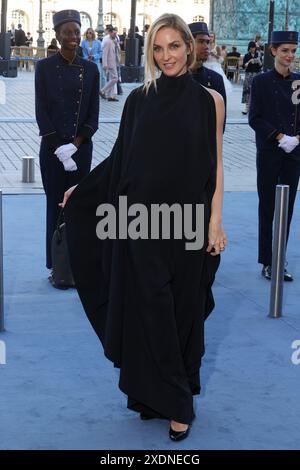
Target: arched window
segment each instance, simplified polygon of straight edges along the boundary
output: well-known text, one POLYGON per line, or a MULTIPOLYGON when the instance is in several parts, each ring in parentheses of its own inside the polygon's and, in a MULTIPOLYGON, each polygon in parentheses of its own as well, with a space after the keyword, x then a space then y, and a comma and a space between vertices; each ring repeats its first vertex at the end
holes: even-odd
POLYGON ((159 5, 159 0, 144 0, 145 6, 145 7, 149 7, 148 6, 150 7, 152 6, 154 7, 158 7, 159 5))
POLYGON ((53 29, 53 16, 55 13, 55 11, 47 11, 45 14, 43 29, 45 30, 44 36, 45 42, 45 46, 48 46, 51 42, 52 38, 55 38, 55 33, 53 29))
POLYGON ((109 12, 104 15, 104 23, 105 27, 107 24, 112 24, 113 27, 117 27, 120 33, 121 28, 121 24, 120 19, 118 15, 114 13, 109 12))
POLYGON ((139 30, 141 34, 144 28, 145 24, 151 24, 152 22, 151 16, 147 14, 141 13, 137 15, 137 25, 139 29, 139 30))
POLYGON ((21 24, 22 26, 23 31, 24 29, 25 35, 28 31, 29 25, 28 16, 24 11, 20 10, 13 10, 11 16, 11 23, 14 23, 15 27, 15 29, 18 29, 18 24, 21 24))
POLYGON ((204 22, 205 18, 203 16, 197 15, 193 17, 193 22, 204 22))
POLYGON ((84 35, 87 29, 92 27, 92 21, 90 15, 87 13, 82 11, 80 12, 81 24, 81 31, 82 35, 84 35))

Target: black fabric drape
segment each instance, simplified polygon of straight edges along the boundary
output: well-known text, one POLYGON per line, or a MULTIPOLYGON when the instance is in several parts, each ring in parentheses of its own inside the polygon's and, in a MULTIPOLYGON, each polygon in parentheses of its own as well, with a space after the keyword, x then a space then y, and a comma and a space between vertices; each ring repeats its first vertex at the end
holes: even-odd
POLYGON ((86 313, 103 346, 105 355, 120 369, 119 387, 128 397, 128 408, 185 423, 193 419, 193 395, 200 392, 199 371, 204 350, 204 322, 214 306, 211 288, 220 259, 206 253, 210 208, 216 181, 216 121, 214 101, 210 94, 187 74, 175 78, 161 77, 157 82, 158 90, 150 89, 147 96, 141 87, 131 93, 125 104, 118 137, 110 156, 86 177, 75 190, 66 206, 65 214, 71 262, 76 285, 86 313), (99 221, 95 211, 101 202, 117 205, 119 195, 127 195, 128 204, 142 203, 149 208, 153 203, 205 204, 205 245, 200 251, 188 251, 184 248, 186 240, 99 240, 96 235, 96 226, 99 221))

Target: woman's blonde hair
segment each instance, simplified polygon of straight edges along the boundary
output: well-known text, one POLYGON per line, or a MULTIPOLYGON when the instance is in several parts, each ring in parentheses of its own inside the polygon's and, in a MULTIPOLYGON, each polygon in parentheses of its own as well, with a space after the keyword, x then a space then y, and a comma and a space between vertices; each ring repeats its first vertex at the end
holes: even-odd
POLYGON ((214 42, 215 44, 216 42, 216 33, 214 31, 210 31, 209 36, 210 36, 210 40, 214 42), (213 40, 212 38, 213 35, 213 40))
POLYGON ((175 14, 169 14, 167 13, 162 15, 153 22, 148 32, 147 39, 147 44, 145 54, 146 58, 145 73, 145 82, 144 89, 147 94, 152 84, 156 90, 156 72, 158 68, 154 58, 154 44, 156 36, 159 30, 165 27, 171 28, 179 32, 190 53, 187 57, 187 68, 191 68, 196 60, 195 45, 194 39, 188 26, 182 18, 175 14))
POLYGON ((86 39, 88 39, 88 37, 87 36, 89 31, 93 32, 92 33, 92 40, 95 40, 96 36, 95 31, 94 32, 93 28, 89 27, 89 29, 88 27, 84 35, 85 40, 86 39))

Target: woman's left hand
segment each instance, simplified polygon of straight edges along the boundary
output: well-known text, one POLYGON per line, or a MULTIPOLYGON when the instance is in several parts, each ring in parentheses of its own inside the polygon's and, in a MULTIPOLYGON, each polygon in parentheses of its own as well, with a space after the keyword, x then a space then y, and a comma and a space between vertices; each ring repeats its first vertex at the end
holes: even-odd
POLYGON ((208 239, 208 246, 206 251, 210 253, 212 256, 216 256, 220 254, 220 252, 224 251, 227 244, 227 238, 225 233, 221 222, 215 221, 211 219, 209 224, 208 239))

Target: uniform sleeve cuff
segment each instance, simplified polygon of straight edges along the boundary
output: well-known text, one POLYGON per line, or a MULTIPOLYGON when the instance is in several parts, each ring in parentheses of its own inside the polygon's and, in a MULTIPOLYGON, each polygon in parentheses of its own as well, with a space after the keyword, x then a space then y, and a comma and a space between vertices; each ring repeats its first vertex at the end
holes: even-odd
POLYGON ((82 136, 88 139, 91 139, 95 132, 95 131, 91 126, 87 125, 83 125, 78 132, 78 135, 81 136, 82 136))
POLYGON ((60 138, 57 133, 58 132, 56 132, 43 136, 43 138, 46 142, 49 147, 49 148, 53 148, 55 149, 62 145, 62 142, 60 138))
POLYGON ((268 136, 267 140, 276 140, 277 137, 280 133, 280 131, 275 130, 268 136))

